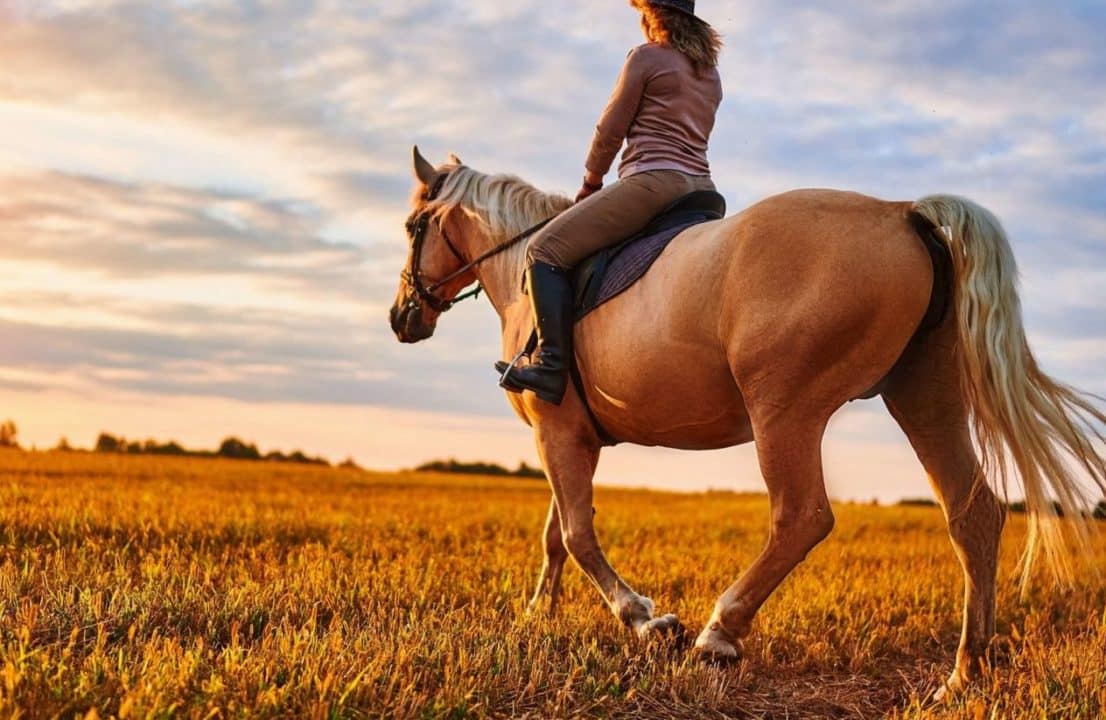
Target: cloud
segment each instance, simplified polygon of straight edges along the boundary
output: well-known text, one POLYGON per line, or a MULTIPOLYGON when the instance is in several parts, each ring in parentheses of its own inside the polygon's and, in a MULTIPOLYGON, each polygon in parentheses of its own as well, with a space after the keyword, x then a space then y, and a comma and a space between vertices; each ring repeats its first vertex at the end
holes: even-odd
POLYGON ((459 369, 439 368, 433 354, 405 355, 387 327, 384 312, 395 289, 395 276, 370 273, 372 254, 362 247, 330 243, 317 236, 320 221, 314 209, 293 203, 171 187, 139 185, 50 173, 37 176, 7 177, 0 186, 0 260, 14 272, 0 283, 0 366, 39 372, 42 383, 70 372, 103 386, 159 394, 197 394, 246 400, 368 404, 487 413, 501 410, 502 400, 493 392, 474 404, 468 391, 478 364, 459 337, 438 341, 463 363, 459 369))
POLYGON ((0 178, 5 197, 0 202, 0 237, 4 242, 3 255, 12 260, 41 260, 103 274, 125 276, 261 274, 272 280, 300 279, 307 270, 329 283, 318 282, 318 289, 330 287, 339 275, 349 275, 360 261, 359 248, 326 242, 317 237, 322 222, 316 209, 293 201, 259 200, 240 195, 153 185, 114 182, 104 179, 49 173, 33 176, 0 178))

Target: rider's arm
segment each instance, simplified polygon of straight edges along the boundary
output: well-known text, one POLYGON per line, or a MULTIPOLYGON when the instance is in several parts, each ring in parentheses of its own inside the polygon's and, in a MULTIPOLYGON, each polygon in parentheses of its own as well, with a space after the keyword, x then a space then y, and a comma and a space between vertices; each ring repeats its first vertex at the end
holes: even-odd
POLYGON ((645 89, 646 76, 645 55, 640 47, 630 51, 616 86, 604 111, 597 125, 585 166, 589 176, 602 178, 608 171, 623 142, 636 115, 645 89))

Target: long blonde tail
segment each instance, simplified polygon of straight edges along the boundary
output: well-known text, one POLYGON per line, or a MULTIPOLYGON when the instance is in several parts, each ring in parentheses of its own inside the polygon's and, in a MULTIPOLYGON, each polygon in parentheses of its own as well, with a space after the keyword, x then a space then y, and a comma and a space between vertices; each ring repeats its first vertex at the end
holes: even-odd
POLYGON ((1106 496, 1106 461, 1094 443, 1104 443, 1101 427, 1106 426, 1106 416, 1082 393, 1049 377, 1040 370, 1026 340, 1017 288, 1017 267, 1006 235, 995 215, 972 201, 959 197, 940 195, 920 199, 913 208, 944 231, 949 246, 954 272, 954 302, 957 311, 962 388, 967 398, 985 477, 997 476, 1004 496, 1014 470, 1024 492, 1029 520, 1029 533, 1021 567, 1021 589, 1026 592, 1035 560, 1042 549, 1059 582, 1071 580, 1071 553, 1086 549, 1094 527, 1088 518, 1092 506, 1090 483, 1079 483, 1083 471, 1106 496), (1054 501, 1058 503, 1066 520, 1059 521, 1054 501))

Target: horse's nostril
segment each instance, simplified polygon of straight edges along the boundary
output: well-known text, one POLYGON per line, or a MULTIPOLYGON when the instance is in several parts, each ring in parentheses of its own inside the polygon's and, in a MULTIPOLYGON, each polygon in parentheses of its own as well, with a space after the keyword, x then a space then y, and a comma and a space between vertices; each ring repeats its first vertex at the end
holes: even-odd
POLYGON ((406 322, 406 315, 399 306, 393 306, 389 314, 391 327, 394 333, 400 334, 403 329, 406 322))

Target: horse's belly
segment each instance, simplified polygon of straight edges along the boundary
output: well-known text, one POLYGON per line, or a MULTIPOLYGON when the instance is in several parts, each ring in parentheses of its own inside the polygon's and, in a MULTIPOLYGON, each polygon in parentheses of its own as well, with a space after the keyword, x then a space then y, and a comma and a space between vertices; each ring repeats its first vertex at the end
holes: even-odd
POLYGON ((656 304, 639 302, 650 293, 648 277, 615 300, 593 312, 579 327, 577 354, 588 402, 603 427, 620 441, 685 449, 714 449, 744 443, 753 439, 743 398, 733 378, 717 335, 717 322, 711 322, 710 315, 688 318, 686 310, 668 309, 657 312, 646 309, 656 304))
POLYGON ((719 393, 708 388, 690 387, 681 383, 675 383, 671 386, 654 388, 651 392, 653 402, 645 406, 628 407, 626 397, 605 392, 601 386, 588 387, 589 399, 596 417, 606 431, 620 442, 692 450, 718 449, 749 442, 753 439, 750 422, 738 392, 719 393))

